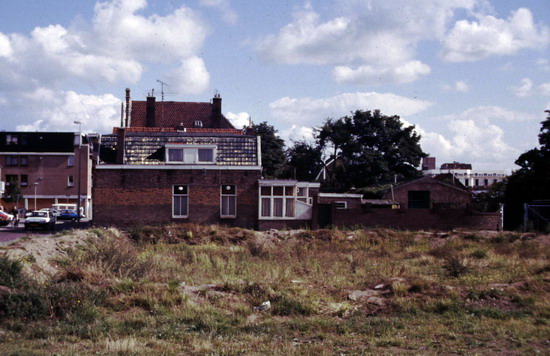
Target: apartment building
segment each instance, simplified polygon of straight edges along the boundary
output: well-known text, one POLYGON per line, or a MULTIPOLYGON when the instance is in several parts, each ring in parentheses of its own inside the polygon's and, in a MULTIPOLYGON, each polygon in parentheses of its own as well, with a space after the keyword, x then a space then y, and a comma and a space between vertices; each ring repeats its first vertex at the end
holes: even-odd
POLYGON ((90 216, 92 203, 91 186, 92 162, 90 158, 90 147, 86 137, 78 133, 68 132, 0 132, 0 148, 1 180, 5 182, 5 190, 2 196, 2 204, 6 210, 14 207, 32 210, 50 207, 54 204, 67 203, 77 204, 80 195, 80 204, 86 216, 90 216))

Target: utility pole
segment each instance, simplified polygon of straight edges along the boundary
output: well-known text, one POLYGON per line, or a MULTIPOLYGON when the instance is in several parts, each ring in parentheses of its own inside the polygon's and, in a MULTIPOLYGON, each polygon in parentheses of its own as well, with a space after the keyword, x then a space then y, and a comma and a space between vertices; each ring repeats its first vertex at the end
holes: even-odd
POLYGON ((81 199, 80 201, 81 195, 81 159, 82 161, 81 152, 82 141, 81 132, 81 122, 79 121, 74 121, 74 124, 78 124, 79 126, 78 141, 78 173, 77 177, 78 182, 77 191, 77 220, 79 225, 80 223, 81 215, 80 211, 81 205, 81 199))

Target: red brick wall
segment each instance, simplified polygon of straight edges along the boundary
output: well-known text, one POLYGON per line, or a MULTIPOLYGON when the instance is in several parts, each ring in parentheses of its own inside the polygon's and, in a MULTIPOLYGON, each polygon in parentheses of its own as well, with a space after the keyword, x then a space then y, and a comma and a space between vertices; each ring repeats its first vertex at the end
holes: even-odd
POLYGON ((393 197, 392 196, 391 191, 387 192, 384 196, 385 199, 391 199, 400 202, 402 208, 407 209, 408 203, 408 191, 423 191, 427 190, 430 191, 430 200, 432 204, 447 203, 453 203, 465 206, 471 202, 471 196, 468 191, 464 191, 447 186, 434 181, 421 179, 421 180, 399 187, 394 188, 393 197))
POLYGON ((135 224, 155 224, 175 222, 188 222, 202 224, 219 224, 255 228, 257 224, 257 206, 259 171, 245 170, 161 170, 151 169, 143 170, 97 169, 94 175, 94 186, 93 190, 94 202, 94 224, 127 226, 135 224), (220 219, 220 186, 225 184, 237 185, 237 217, 232 219, 220 219), (172 186, 176 184, 184 184, 189 186, 189 217, 184 219, 178 218, 172 218, 172 186))
POLYGON ((417 230, 422 229, 449 230, 457 228, 463 228, 477 230, 496 230, 500 229, 500 214, 496 213, 469 213, 464 210, 457 209, 442 211, 437 211, 425 209, 350 209, 344 210, 332 209, 332 219, 333 225, 342 226, 349 226, 360 225, 368 227, 373 227, 375 226, 417 230))

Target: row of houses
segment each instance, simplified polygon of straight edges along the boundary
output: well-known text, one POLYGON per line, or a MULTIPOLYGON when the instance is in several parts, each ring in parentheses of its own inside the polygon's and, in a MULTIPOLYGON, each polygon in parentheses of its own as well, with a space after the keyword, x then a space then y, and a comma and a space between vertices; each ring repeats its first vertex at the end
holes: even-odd
POLYGON ((360 194, 337 194, 320 192, 320 183, 289 180, 263 179, 260 138, 247 130, 236 129, 222 113, 222 98, 217 94, 209 103, 159 101, 153 96, 148 96, 146 101, 133 101, 127 88, 121 124, 106 135, 85 135, 70 133, 38 133, 0 132, 0 159, 5 163, 1 174, 7 183, 20 186, 20 195, 9 204, 31 210, 50 206, 55 203, 76 202, 82 206, 86 215, 98 226, 119 225, 180 223, 215 224, 252 228, 260 230, 338 225, 389 226, 403 228, 444 228, 465 227, 498 229, 498 216, 478 215, 468 210, 472 194, 463 187, 428 177, 396 187, 382 200, 364 200, 360 194))

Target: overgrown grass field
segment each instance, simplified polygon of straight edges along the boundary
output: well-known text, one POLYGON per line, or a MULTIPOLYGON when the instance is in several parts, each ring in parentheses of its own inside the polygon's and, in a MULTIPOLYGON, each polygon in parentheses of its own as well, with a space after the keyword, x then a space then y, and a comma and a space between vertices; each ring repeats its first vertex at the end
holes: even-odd
MULTIPOLYGON (((49 260, 57 272, 49 278, 34 278, 41 272, 33 256, 16 259, 0 256, 0 329, 0 354, 5 355, 397 355, 542 355, 550 353, 550 243, 548 237, 515 233, 450 232, 446 233, 396 231, 381 229, 362 230, 276 231, 265 233, 215 226, 175 225, 136 228, 126 233, 113 229, 91 229, 84 244, 69 248, 49 260), (269 300, 271 307, 258 307, 269 300)), ((64 234, 46 238, 63 240, 64 234)))

